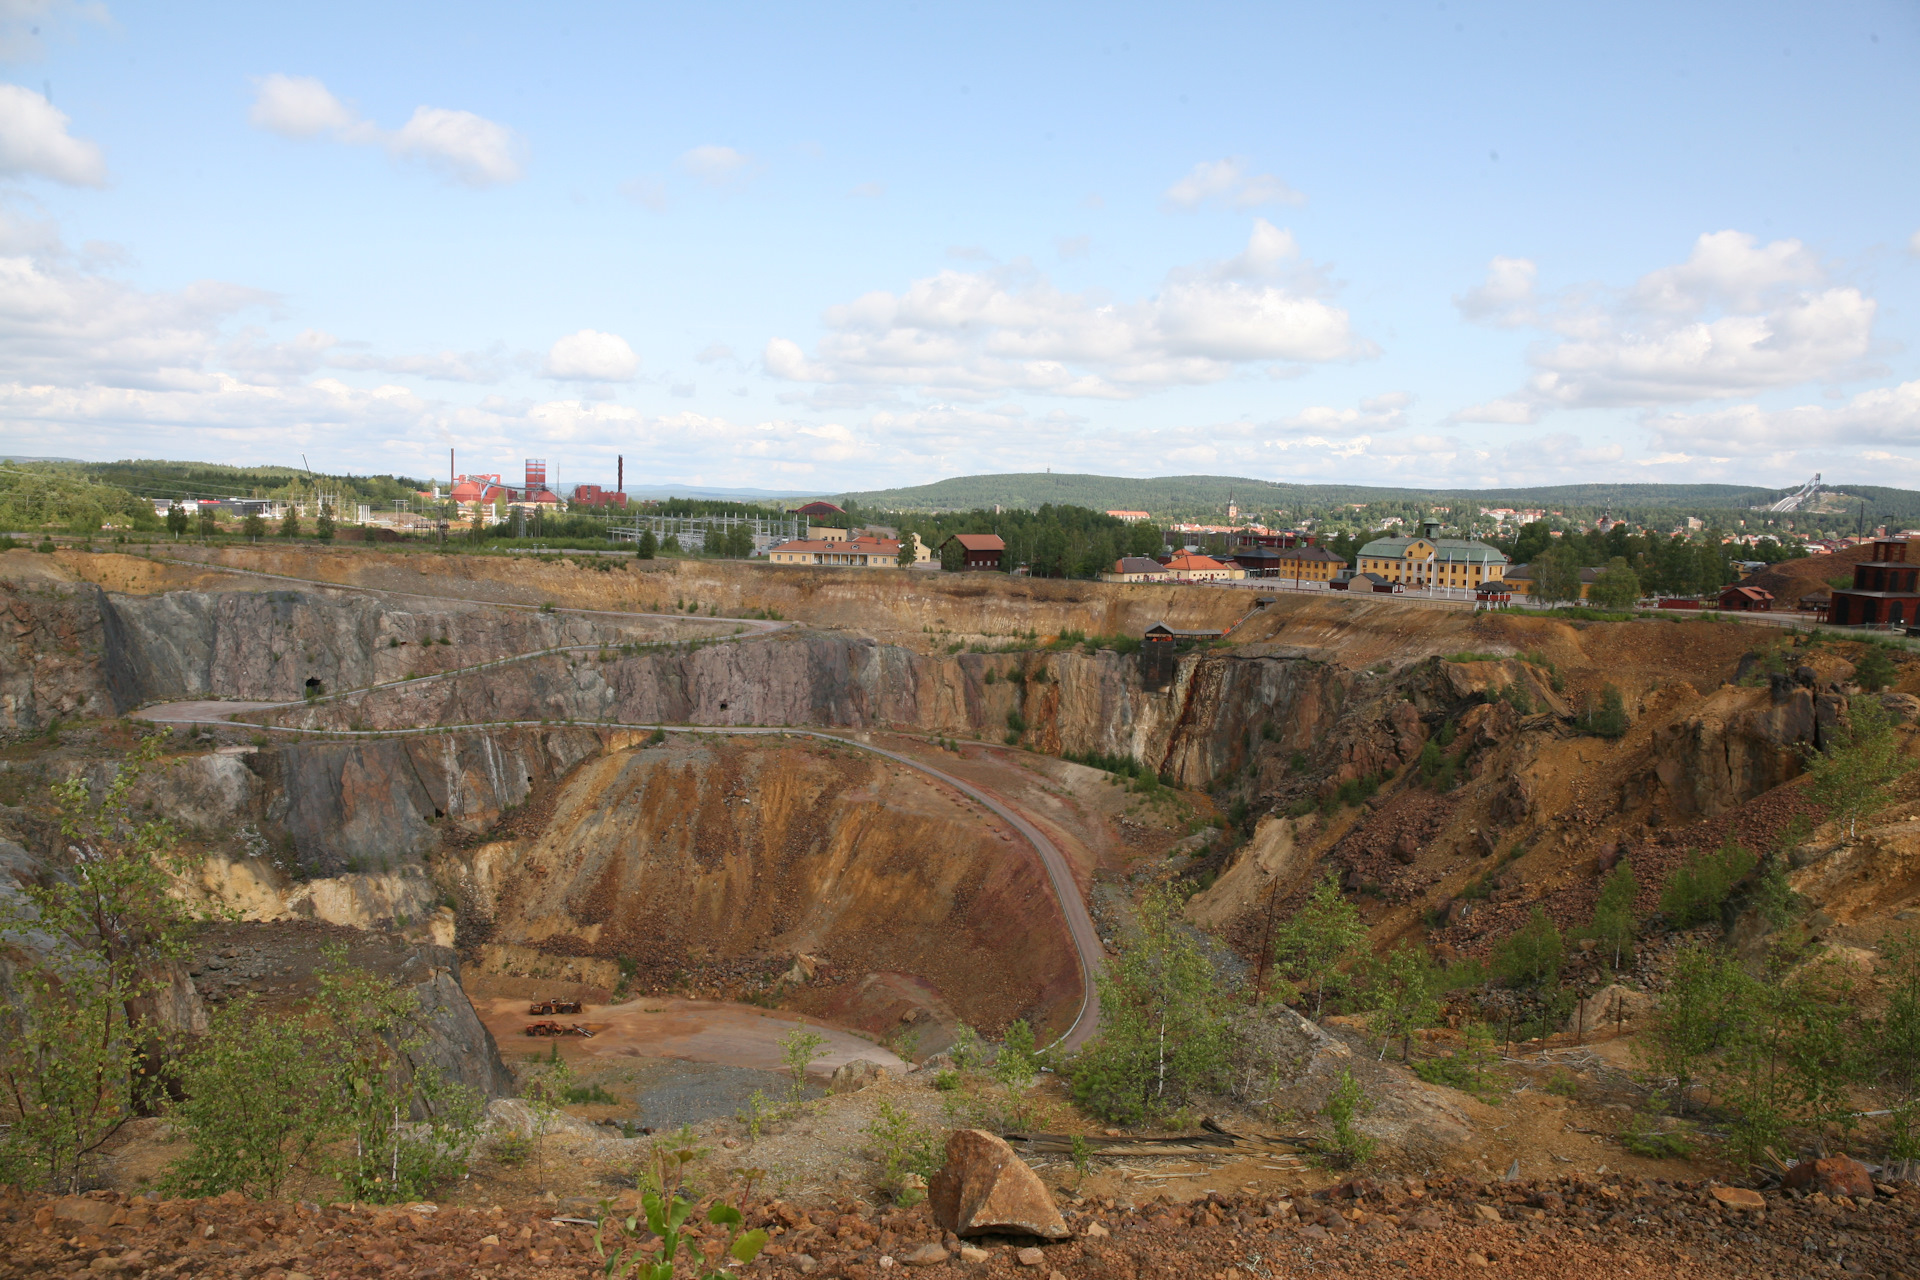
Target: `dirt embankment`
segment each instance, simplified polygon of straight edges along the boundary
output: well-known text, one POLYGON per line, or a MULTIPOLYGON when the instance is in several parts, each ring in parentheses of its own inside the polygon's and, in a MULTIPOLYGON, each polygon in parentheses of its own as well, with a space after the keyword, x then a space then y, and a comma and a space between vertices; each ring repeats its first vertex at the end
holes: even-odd
POLYGON ((1019 1016, 1045 1027, 1070 1022, 1080 997, 1078 969, 1042 870, 1028 847, 976 804, 912 771, 856 751, 806 742, 690 741, 609 751, 577 768, 546 801, 547 819, 523 837, 475 843, 441 864, 484 929, 482 969, 567 976, 611 986, 625 972, 632 990, 717 989, 782 997, 786 1007, 833 1015, 886 1035, 903 1025, 898 983, 875 990, 873 977, 900 974, 927 984, 926 1019, 948 1010, 981 1029, 997 1029, 1019 1016))

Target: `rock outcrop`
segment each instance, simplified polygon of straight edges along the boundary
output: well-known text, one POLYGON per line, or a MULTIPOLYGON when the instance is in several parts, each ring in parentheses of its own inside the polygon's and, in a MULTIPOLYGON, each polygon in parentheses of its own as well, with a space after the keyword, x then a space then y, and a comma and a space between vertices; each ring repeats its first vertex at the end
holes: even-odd
POLYGON ((947 1141, 945 1165, 929 1180, 928 1197, 935 1223, 963 1239, 985 1235, 1027 1235, 1050 1239, 1066 1239, 1071 1233, 1040 1178, 997 1136, 979 1129, 957 1130, 947 1141))

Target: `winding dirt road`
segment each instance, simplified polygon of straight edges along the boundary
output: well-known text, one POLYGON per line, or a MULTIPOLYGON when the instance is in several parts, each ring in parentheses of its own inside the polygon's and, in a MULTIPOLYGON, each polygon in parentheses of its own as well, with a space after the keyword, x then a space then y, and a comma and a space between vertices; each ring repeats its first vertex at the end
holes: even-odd
MULTIPOLYGON (((1104 959, 1103 950, 1066 856, 1037 826, 1005 802, 974 785, 908 755, 861 741, 855 735, 789 727, 652 724, 597 721, 579 728, 689 734, 809 737, 863 750, 916 770, 966 795, 1006 821, 1028 841, 1045 870, 1080 967, 1083 996, 1074 1020, 1049 1048, 1071 1055, 1096 1033, 1099 1023, 1099 999, 1094 977, 1104 959)), ((605 645, 591 644, 539 650, 438 673, 327 694, 315 699, 282 702, 192 701, 157 704, 131 712, 134 717, 158 723, 233 725, 232 717, 245 713, 282 709, 453 677, 557 652, 601 649, 605 645)), ((411 730, 312 729, 266 724, 249 725, 264 732, 333 737, 388 737, 405 734, 552 726, 538 719, 425 725, 411 730)), ((532 610, 537 606, 502 605, 460 597, 362 587, 183 560, 176 563, 333 590, 532 610)), ((707 643, 756 640, 793 626, 792 622, 749 619, 696 619, 690 616, 556 608, 554 612, 624 618, 655 618, 737 624, 748 628, 748 633, 717 637, 707 643)))

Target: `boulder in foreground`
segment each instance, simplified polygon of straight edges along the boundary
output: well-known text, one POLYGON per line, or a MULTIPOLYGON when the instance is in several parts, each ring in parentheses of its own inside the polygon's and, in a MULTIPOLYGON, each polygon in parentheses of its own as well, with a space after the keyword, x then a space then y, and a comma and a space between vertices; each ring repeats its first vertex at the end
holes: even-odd
POLYGON ((929 1204, 937 1224, 961 1238, 990 1234, 1028 1235, 1051 1239, 1065 1239, 1071 1233, 1039 1177, 997 1136, 978 1129, 957 1130, 947 1142, 945 1163, 929 1182, 929 1204))

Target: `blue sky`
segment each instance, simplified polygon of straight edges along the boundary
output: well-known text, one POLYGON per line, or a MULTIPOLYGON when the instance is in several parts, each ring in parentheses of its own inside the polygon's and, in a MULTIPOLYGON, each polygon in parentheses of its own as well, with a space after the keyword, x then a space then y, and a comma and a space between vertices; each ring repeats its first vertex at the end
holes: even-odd
POLYGON ((1920 484, 1920 6, 1897 4, 1488 5, 876 6, 175 6, 0 0, 0 448, 9 453, 311 463, 317 469, 442 474, 452 445, 465 473, 546 457, 560 482, 609 481, 620 453, 630 481, 829 492, 984 471, 1058 470, 1445 485, 1626 480, 1920 484))

